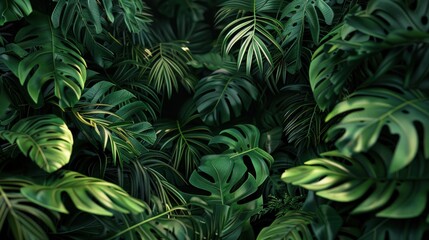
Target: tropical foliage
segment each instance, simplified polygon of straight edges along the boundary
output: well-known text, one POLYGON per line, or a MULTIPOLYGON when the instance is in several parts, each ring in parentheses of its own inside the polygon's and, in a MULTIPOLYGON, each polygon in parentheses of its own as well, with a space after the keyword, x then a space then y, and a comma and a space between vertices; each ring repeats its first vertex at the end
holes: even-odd
POLYGON ((74 0, 1 0, 0 5, 0 235, 2 239, 271 239, 427 239, 429 230, 428 212, 429 106, 429 2, 425 0, 109 0, 94 1, 74 0))

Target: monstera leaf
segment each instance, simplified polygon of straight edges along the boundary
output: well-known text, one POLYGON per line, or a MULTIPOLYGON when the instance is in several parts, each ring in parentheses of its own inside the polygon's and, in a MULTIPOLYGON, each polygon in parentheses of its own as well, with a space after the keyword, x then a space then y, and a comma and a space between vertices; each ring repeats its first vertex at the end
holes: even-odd
POLYGON ((38 103, 40 99, 42 91, 47 89, 46 83, 53 83, 55 96, 58 97, 60 107, 64 108, 73 106, 79 99, 86 80, 86 64, 75 44, 65 39, 59 31, 54 29, 48 17, 40 14, 34 14, 28 20, 30 25, 23 28, 16 34, 15 40, 20 47, 24 49, 29 49, 30 53, 21 60, 18 67, 18 77, 22 85, 25 86, 30 96, 34 102, 38 103), (33 51, 30 49, 37 49, 33 51))
POLYGON ((287 48, 285 59, 288 64, 288 72, 294 73, 301 68, 301 54, 303 46, 304 34, 306 27, 305 23, 308 23, 312 39, 315 44, 319 44, 320 26, 318 14, 315 8, 318 8, 323 15, 325 23, 329 25, 333 23, 334 13, 330 6, 323 0, 317 0, 313 1, 305 0, 294 0, 283 9, 282 18, 288 18, 282 34, 284 39, 282 46, 287 48))
POLYGON ((26 186, 21 189, 21 193, 28 199, 37 204, 46 208, 63 213, 68 213, 62 195, 66 194, 77 208, 82 211, 98 215, 113 216, 112 210, 123 213, 139 213, 145 210, 147 206, 142 202, 129 196, 122 188, 112 183, 99 179, 85 176, 79 173, 71 171, 63 171, 60 176, 55 175, 51 178, 46 180, 45 184, 41 185, 34 185, 26 186))
POLYGON ((271 225, 262 229, 257 238, 257 240, 274 239, 284 239, 309 240, 313 239, 312 235, 308 226, 311 222, 313 217, 308 213, 301 211, 288 211, 285 215, 281 217, 276 219, 271 225))
MULTIPOLYGON (((426 58, 420 54, 425 50, 418 50, 419 54, 401 53, 405 49, 412 49, 422 43, 427 43, 429 38, 428 30, 429 6, 425 0, 411 2, 398 0, 380 0, 378 1, 370 1, 366 10, 358 12, 347 17, 344 24, 337 26, 329 35, 329 39, 314 53, 310 68, 310 81, 317 103, 322 110, 330 108, 337 100, 345 88, 346 83, 355 73, 364 72, 370 72, 367 81, 372 81, 379 75, 389 70, 401 69, 406 64, 397 62, 410 57, 421 59, 421 61, 411 61, 410 68, 416 68, 415 71, 404 76, 404 85, 408 85, 407 81, 408 75, 424 72, 427 66, 419 64, 426 58), (368 62, 376 60, 372 69, 367 66, 368 62), (384 55, 382 51, 390 53, 384 55)), ((408 69, 404 69, 398 73, 393 74, 402 76, 408 69)))
POLYGON ((248 124, 246 125, 238 125, 234 128, 228 129, 221 131, 219 136, 213 137, 209 144, 220 144, 225 145, 229 148, 223 153, 228 156, 228 157, 237 161, 250 161, 253 166, 255 173, 255 177, 258 184, 259 185, 263 183, 269 174, 269 168, 274 160, 271 155, 259 147, 260 141, 260 133, 258 129, 252 125, 248 124))
POLYGON ((248 110, 253 100, 256 100, 258 96, 258 90, 246 75, 226 74, 219 71, 211 75, 200 80, 197 85, 194 97, 198 112, 201 114, 202 120, 208 124, 221 124, 229 121, 234 117, 238 117, 242 114, 243 110, 248 110))
POLYGON ((203 199, 211 205, 217 204, 224 205, 235 205, 240 200, 241 200, 257 191, 258 185, 255 178, 249 173, 247 168, 243 161, 236 161, 228 156, 222 155, 206 155, 201 160, 201 164, 198 168, 199 171, 194 171, 189 180, 191 184, 198 188, 209 192, 211 194, 203 199), (200 174, 200 172, 205 174, 200 174))
POLYGON ((25 16, 29 15, 32 11, 32 8, 30 0, 5 0, 0 2, 0 26, 1 26, 8 22, 18 20, 25 16))
POLYGON ((384 89, 375 88, 371 89, 358 91, 351 95, 349 99, 338 104, 327 117, 328 120, 347 112, 346 116, 342 118, 341 122, 333 126, 328 132, 328 138, 333 139, 339 131, 346 130, 336 142, 336 146, 345 154, 349 156, 354 153, 365 152, 376 143, 383 127, 387 126, 391 133, 399 136, 399 140, 396 146, 395 152, 388 171, 392 173, 403 168, 409 164, 417 154, 420 143, 423 147, 425 157, 429 158, 429 110, 427 107, 429 103, 429 98, 422 93, 417 91, 403 91, 400 93, 384 89), (423 127, 421 132, 422 136, 421 141, 415 123, 420 123, 423 127))
POLYGON ((24 240, 25 239, 48 239, 48 236, 44 229, 46 225, 50 231, 55 231, 56 227, 50 216, 46 212, 41 210, 33 204, 20 193, 20 188, 29 186, 33 183, 20 179, 2 179, 0 182, 0 227, 2 236, 8 239, 24 240), (11 235, 8 234, 4 227, 6 224, 11 231, 11 235))
POLYGON ((427 168, 421 161, 409 166, 409 167, 395 174, 389 174, 385 162, 388 162, 392 156, 388 149, 379 145, 375 148, 378 152, 371 152, 370 155, 356 155, 353 159, 345 156, 337 151, 324 153, 322 158, 312 159, 306 162, 304 166, 295 167, 287 170, 283 173, 282 178, 286 182, 294 184, 316 192, 321 197, 340 202, 351 202, 359 199, 359 205, 355 207, 352 213, 358 213, 376 211, 377 217, 396 218, 412 218, 421 215, 426 206, 427 198, 427 194, 429 191, 429 186, 424 174, 427 168))
POLYGON ((68 163, 71 155, 73 143, 73 137, 71 132, 62 119, 54 115, 41 115, 22 119, 15 124, 10 130, 6 130, 0 131, 0 137, 7 140, 12 144, 16 144, 24 155, 29 157, 41 168, 48 172, 53 172, 68 163))

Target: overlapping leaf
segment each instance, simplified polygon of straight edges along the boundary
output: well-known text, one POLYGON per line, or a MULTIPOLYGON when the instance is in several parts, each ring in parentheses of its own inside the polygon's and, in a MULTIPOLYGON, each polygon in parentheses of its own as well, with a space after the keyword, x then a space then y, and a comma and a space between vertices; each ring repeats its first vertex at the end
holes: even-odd
POLYGON ((308 226, 311 223, 313 216, 305 212, 299 211, 288 211, 285 215, 281 217, 276 219, 271 225, 262 229, 257 238, 257 240, 274 239, 280 239, 285 240, 289 239, 304 240, 309 240, 313 239, 312 235, 308 226))
POLYGON ((189 91, 189 90, 193 89, 193 79, 189 77, 189 69, 187 62, 191 59, 187 49, 184 46, 183 48, 177 43, 171 42, 173 43, 160 43, 153 49, 151 51, 149 55, 149 64, 150 68, 149 77, 149 82, 159 93, 166 92, 168 97, 171 97, 173 90, 178 91, 179 87, 179 83, 189 91))
POLYGON ((129 196, 122 188, 112 183, 100 179, 89 177, 73 171, 63 171, 59 177, 55 175, 49 179, 42 185, 34 185, 26 186, 21 189, 21 193, 28 199, 37 204, 46 208, 63 213, 68 213, 62 195, 65 194, 69 197, 75 206, 79 210, 98 215, 112 216, 114 211, 124 213, 139 213, 145 210, 147 206, 142 202, 129 196))
POLYGON ((31 186, 31 182, 19 179, 2 179, 0 182, 0 228, 2 236, 6 238, 12 238, 17 240, 32 239, 48 239, 48 235, 45 231, 49 228, 49 231, 55 231, 56 228, 54 222, 48 214, 37 207, 19 192, 22 187, 31 186), (5 228, 3 227, 8 224, 9 229, 5 228))
POLYGON ((328 138, 333 139, 339 131, 346 130, 336 142, 336 146, 346 155, 350 155, 354 153, 364 152, 371 148, 378 141, 382 128, 386 125, 389 129, 391 134, 398 135, 399 139, 389 168, 389 172, 395 172, 407 166, 415 157, 421 143, 426 158, 429 158, 429 111, 428 107, 429 102, 429 98, 422 93, 417 91, 403 91, 400 93, 385 89, 377 88, 358 91, 351 95, 349 99, 338 104, 327 117, 327 120, 331 119, 344 113, 348 113, 342 118, 341 122, 331 128, 328 133, 328 138), (419 134, 415 123, 419 123, 423 127, 421 133, 421 140, 419 140, 419 134))
MULTIPOLYGON (((337 97, 341 94, 347 81, 353 74, 355 70, 361 68, 363 72, 371 72, 368 79, 361 80, 374 81, 379 76, 398 67, 403 67, 403 63, 397 62, 410 56, 419 57, 420 61, 411 63, 409 68, 414 68, 417 73, 425 72, 426 66, 419 63, 426 57, 417 54, 401 53, 405 48, 412 48, 422 43, 428 43, 429 39, 427 19, 429 18, 429 4, 425 1, 415 1, 415 6, 410 2, 406 2, 399 0, 370 1, 368 9, 347 17, 344 24, 337 27, 330 34, 331 39, 324 44, 314 53, 310 68, 310 81, 317 103, 322 110, 328 109, 337 101, 337 97), (367 67, 366 63, 375 59, 374 69, 367 67), (387 49, 390 54, 383 54, 387 49), (381 56, 373 57, 381 53, 381 56)), ((404 86, 409 85, 408 80, 409 76, 405 76, 404 86)), ((395 75, 401 75, 408 70, 404 69, 395 75)), ((407 75, 414 75, 414 73, 407 73, 407 75)))
POLYGON ((375 211, 377 216, 389 218, 413 218, 421 215, 426 206, 427 194, 429 191, 428 182, 424 174, 427 168, 421 162, 417 162, 406 169, 394 175, 388 173, 386 165, 389 161, 392 155, 388 149, 379 147, 376 152, 371 152, 371 159, 363 155, 358 155, 353 158, 348 158, 338 152, 332 152, 324 153, 322 158, 312 159, 306 162, 304 166, 299 166, 294 168, 288 169, 283 173, 282 178, 286 182, 294 184, 316 192, 321 197, 340 202, 351 202, 357 200, 360 202, 358 206, 354 208, 353 213, 358 213, 375 211))
POLYGON ((53 172, 60 168, 69 162, 72 150, 73 142, 73 137, 71 132, 62 119, 50 114, 48 115, 42 115, 24 118, 19 121, 9 130, 0 131, 0 137, 7 140, 12 144, 16 144, 24 155, 29 157, 41 168, 47 172, 53 172))
POLYGON ((30 0, 4 0, 0 2, 0 26, 4 25, 5 23, 18 20, 28 15, 32 12, 32 6, 30 0))
POLYGON ((220 72, 215 72, 215 73, 200 80, 197 85, 194 100, 198 111, 201 115, 203 121, 211 125, 224 123, 229 121, 235 117, 238 117, 242 114, 243 110, 248 110, 252 102, 257 99, 258 94, 258 90, 252 83, 248 77, 244 75, 229 74, 220 72))
POLYGON ((267 61, 271 65, 273 64, 272 53, 269 49, 272 45, 278 51, 282 50, 275 37, 271 32, 280 32, 281 26, 281 22, 268 16, 257 16, 255 12, 254 15, 242 17, 235 20, 228 24, 222 31, 221 35, 224 36, 222 40, 222 47, 225 53, 231 52, 234 46, 240 45, 238 52, 237 59, 238 69, 241 65, 244 59, 245 61, 246 71, 249 75, 250 71, 251 73, 253 61, 256 61, 258 68, 261 72, 264 68, 264 61, 267 61))
POLYGON ((15 40, 21 48, 30 50, 30 53, 21 60, 18 67, 18 77, 22 85, 25 86, 29 94, 34 102, 38 103, 41 97, 42 91, 45 91, 48 83, 54 85, 54 94, 59 100, 59 104, 61 108, 71 107, 79 100, 86 80, 86 64, 75 44, 64 38, 59 30, 54 29, 48 17, 40 14, 34 14, 29 20, 30 25, 23 28, 17 33, 15 40))
POLYGON ((301 55, 303 46, 304 34, 306 27, 305 23, 307 23, 310 30, 311 36, 315 44, 319 43, 320 28, 319 17, 316 8, 322 13, 325 23, 329 25, 331 24, 334 17, 334 13, 330 6, 323 0, 316 0, 312 1, 306 0, 294 0, 283 9, 282 18, 288 18, 283 30, 282 36, 285 38, 282 43, 282 47, 286 48, 285 59, 288 64, 287 70, 292 73, 297 72, 301 67, 301 55))
MULTIPOLYGON (((212 150, 207 146, 212 136, 211 131, 207 126, 201 125, 194 125, 179 121, 170 121, 168 122, 162 123, 158 126, 161 131, 159 134, 159 139, 162 143, 161 150, 171 149, 172 153, 172 166, 176 169, 184 169, 184 176, 188 177, 191 173, 199 164, 201 157, 206 154, 212 153, 212 150)), ((194 118, 198 118, 198 114, 191 117, 194 118)))
POLYGON ((107 63, 113 59, 113 52, 103 45, 106 40, 106 34, 104 33, 102 24, 103 20, 102 13, 99 4, 95 1, 67 0, 63 1, 55 0, 57 3, 51 15, 52 25, 56 28, 60 28, 64 36, 67 37, 70 32, 78 39, 84 43, 86 48, 91 54, 99 66, 107 66, 107 63))
POLYGON ((237 161, 249 161, 249 157, 255 171, 255 177, 258 185, 265 181, 266 178, 269 173, 269 168, 274 160, 270 154, 260 148, 260 132, 254 125, 246 124, 242 125, 237 125, 233 128, 228 129, 221 131, 219 136, 213 137, 209 144, 219 144, 224 145, 228 148, 224 152, 224 154, 237 161))
POLYGON ((92 135, 94 134, 98 137, 92 138, 88 138, 94 145, 99 146, 103 149, 108 148, 112 153, 113 162, 116 163, 116 159, 119 158, 120 162, 138 156, 145 148, 142 142, 151 144, 155 142, 156 138, 155 132, 150 123, 143 121, 135 122, 133 120, 144 119, 145 115, 142 111, 146 106, 143 102, 135 100, 135 96, 125 89, 119 90, 114 90, 114 84, 106 81, 100 81, 92 87, 86 90, 81 100, 72 111, 77 121, 78 125, 85 134, 92 135))

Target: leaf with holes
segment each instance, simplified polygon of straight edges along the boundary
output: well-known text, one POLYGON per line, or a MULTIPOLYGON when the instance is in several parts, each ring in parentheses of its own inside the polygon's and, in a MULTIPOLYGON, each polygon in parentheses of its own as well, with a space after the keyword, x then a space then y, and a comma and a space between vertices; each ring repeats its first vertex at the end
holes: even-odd
POLYGON ((54 86, 54 94, 59 100, 59 104, 61 108, 72 107, 80 98, 86 79, 86 63, 75 44, 65 39, 59 30, 54 29, 50 21, 49 17, 39 14, 33 14, 28 21, 30 25, 23 28, 16 34, 15 40, 20 47, 24 49, 29 49, 30 53, 21 60, 18 67, 18 77, 22 85, 25 86, 30 96, 34 102, 39 103, 43 91, 48 88, 47 84, 52 82, 54 86))
POLYGON ((424 173, 428 170, 428 164, 422 165, 424 158, 420 157, 417 161, 401 171, 391 174, 387 170, 388 163, 392 156, 392 152, 387 148, 381 145, 377 145, 374 150, 365 155, 361 154, 354 155, 354 158, 349 158, 337 151, 323 153, 322 158, 317 158, 307 161, 304 166, 300 166, 288 169, 282 174, 282 180, 316 192, 317 195, 327 199, 339 202, 348 202, 357 201, 358 205, 353 209, 352 213, 376 212, 376 216, 388 218, 412 218, 417 217, 423 214, 427 204, 427 194, 429 191, 429 185, 424 173))
POLYGON ((349 156, 355 153, 364 152, 371 148, 377 141, 383 127, 387 126, 391 133, 399 137, 389 170, 390 173, 400 170, 409 164, 413 160, 417 153, 420 144, 424 145, 423 146, 425 157, 429 159, 429 111, 427 107, 429 103, 429 98, 419 91, 401 91, 400 93, 385 89, 377 88, 357 91, 351 95, 349 99, 338 104, 327 117, 327 121, 342 114, 347 113, 339 123, 330 128, 328 132, 328 139, 333 139, 340 131, 346 130, 336 142, 336 145, 340 151, 349 156), (421 132, 422 142, 419 143, 419 136, 415 123, 419 123, 423 127, 421 132))
POLYGON ((41 115, 22 119, 15 124, 13 126, 10 130, 6 130, 0 131, 0 137, 7 140, 12 144, 17 144, 19 148, 24 155, 29 157, 41 168, 48 172, 53 172, 68 163, 71 155, 73 143, 73 137, 71 132, 62 119, 54 115, 41 115))
POLYGON ((213 125, 214 124, 218 125, 229 121, 234 117, 239 117, 244 110, 248 110, 252 102, 258 98, 258 89, 253 84, 248 77, 244 75, 230 74, 219 72, 215 72, 215 73, 200 80, 196 87, 196 91, 194 95, 194 99, 197 109, 205 123, 213 125))
POLYGON ((287 18, 287 21, 283 29, 283 34, 284 40, 282 43, 283 48, 286 48, 285 59, 288 64, 287 70, 292 73, 297 72, 301 67, 301 54, 303 46, 304 35, 306 27, 305 23, 307 23, 314 43, 319 44, 320 27, 319 18, 316 8, 318 8, 323 15, 325 23, 329 25, 331 24, 334 17, 334 13, 330 6, 323 0, 294 0, 285 7, 282 12, 282 18, 287 18))
POLYGON ((274 160, 271 155, 259 147, 260 143, 260 131, 253 125, 248 124, 246 125, 237 125, 233 128, 228 129, 221 131, 219 136, 213 137, 209 144, 220 144, 225 145, 229 148, 223 153, 236 161, 250 161, 254 169, 255 178, 258 185, 263 183, 269 174, 269 168, 274 160))
POLYGON ((22 18, 23 17, 28 16, 32 11, 32 6, 30 0, 4 0, 0 1, 0 26, 3 26, 5 23, 18 20, 22 18))

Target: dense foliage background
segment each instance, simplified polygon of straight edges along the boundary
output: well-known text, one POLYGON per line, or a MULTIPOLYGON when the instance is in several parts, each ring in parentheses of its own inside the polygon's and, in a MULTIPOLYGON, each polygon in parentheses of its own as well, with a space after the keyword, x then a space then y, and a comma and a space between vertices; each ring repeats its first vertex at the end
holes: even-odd
POLYGON ((76 0, 0 0, 0 230, 2 239, 344 239, 428 239, 429 141, 429 1, 422 0, 76 0))

